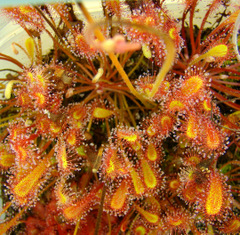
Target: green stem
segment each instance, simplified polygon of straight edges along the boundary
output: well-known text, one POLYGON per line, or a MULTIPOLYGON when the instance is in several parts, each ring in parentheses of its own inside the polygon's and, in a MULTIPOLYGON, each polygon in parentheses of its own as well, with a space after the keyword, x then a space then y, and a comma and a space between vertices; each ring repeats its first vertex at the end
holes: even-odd
POLYGON ((101 200, 100 205, 98 212, 96 225, 94 233, 94 235, 98 235, 98 233, 100 226, 101 219, 103 210, 104 201, 106 192, 106 187, 104 183, 102 190, 101 200))
POLYGON ((220 171, 226 166, 230 164, 236 165, 240 165, 240 161, 236 160, 232 160, 234 161, 230 161, 226 163, 219 169, 220 171))
POLYGON ((136 127, 136 122, 130 110, 126 99, 124 95, 122 95, 123 99, 123 102, 128 113, 134 127, 136 127))
POLYGON ((132 70, 127 74, 129 78, 131 76, 132 74, 138 67, 141 63, 144 57, 144 55, 142 54, 138 61, 132 70))
POLYGON ((80 220, 79 218, 75 227, 73 235, 77 235, 77 232, 79 228, 80 220))

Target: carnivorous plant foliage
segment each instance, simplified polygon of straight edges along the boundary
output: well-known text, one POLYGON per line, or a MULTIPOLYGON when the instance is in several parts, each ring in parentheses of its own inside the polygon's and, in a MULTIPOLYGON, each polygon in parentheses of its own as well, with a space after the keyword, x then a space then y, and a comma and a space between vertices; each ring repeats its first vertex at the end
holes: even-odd
POLYGON ((16 234, 207 234, 233 234, 240 231, 240 145, 239 141, 240 125, 240 73, 238 32, 240 23, 240 6, 231 1, 211 0, 202 8, 203 1, 185 0, 179 2, 178 10, 183 14, 178 19, 169 11, 165 0, 146 0, 138 1, 102 0, 103 17, 99 19, 92 16, 82 2, 47 4, 39 6, 22 6, 2 9, 2 13, 21 26, 26 33, 25 46, 13 41, 11 48, 15 54, 14 58, 0 52, 0 58, 15 65, 18 69, 0 68, 10 73, 1 80, 0 88, 4 97, 0 101, 0 160, 3 207, 5 218, 0 225, 0 233, 15 231, 16 234), (52 46, 49 53, 43 55, 43 34, 47 35, 52 46), (201 8, 202 19, 196 23, 196 13, 201 8), (17 54, 21 51, 27 56, 25 61, 20 60, 17 54))

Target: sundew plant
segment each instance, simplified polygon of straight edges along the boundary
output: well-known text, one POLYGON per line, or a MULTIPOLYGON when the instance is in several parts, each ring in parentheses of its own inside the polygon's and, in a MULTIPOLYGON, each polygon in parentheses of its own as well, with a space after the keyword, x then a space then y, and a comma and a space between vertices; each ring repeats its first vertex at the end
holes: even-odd
POLYGON ((39 5, 27 5, 2 9, 1 13, 22 27, 27 35, 22 45, 14 41, 9 48, 16 56, 0 53, 0 59, 14 65, 17 69, 6 67, 0 69, 8 73, 6 77, 1 77, 0 90, 3 96, 0 101, 0 166, 3 207, 0 214, 4 217, 0 225, 0 234, 122 234, 238 234, 240 230, 240 167, 240 62, 238 33, 240 29, 240 5, 237 1, 221 0, 209 0, 202 8, 200 4, 204 1, 192 0, 179 1, 177 11, 183 12, 180 18, 174 18, 174 12, 169 12, 166 0, 144 0, 138 1, 102 0, 103 17, 99 19, 91 15, 83 2, 75 2, 39 5), (48 54, 43 53, 43 34, 48 36, 52 46, 48 54), (19 52, 24 53, 27 59, 23 61, 18 56, 19 52), (201 18, 195 16, 200 10, 201 18))

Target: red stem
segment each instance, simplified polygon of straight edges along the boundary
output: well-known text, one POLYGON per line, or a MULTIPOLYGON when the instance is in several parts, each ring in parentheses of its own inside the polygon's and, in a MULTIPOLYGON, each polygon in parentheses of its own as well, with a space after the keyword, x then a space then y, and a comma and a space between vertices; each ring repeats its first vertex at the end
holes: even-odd
POLYGON ((185 26, 184 26, 187 13, 188 13, 189 9, 187 10, 183 13, 182 21, 182 25, 181 34, 183 39, 184 45, 184 54, 187 55, 188 55, 187 43, 186 37, 185 26))
POLYGON ((211 83, 211 87, 212 87, 227 94, 229 94, 236 97, 240 97, 240 93, 239 90, 233 89, 229 87, 227 87, 216 82, 217 81, 212 81, 211 83))
POLYGON ((207 19, 212 10, 212 9, 215 5, 218 1, 219 2, 218 0, 214 0, 211 5, 208 9, 208 10, 205 15, 202 21, 197 37, 196 42, 197 52, 199 55, 200 51, 200 43, 202 31, 206 22, 207 19))
POLYGON ((196 50, 194 38, 194 29, 193 20, 194 16, 195 8, 197 4, 197 0, 194 0, 191 6, 190 11, 190 24, 189 28, 190 32, 190 40, 192 48, 192 55, 194 55, 196 50))
MULTIPOLYGON (((240 71, 234 70, 235 69, 221 68, 217 68, 210 70, 217 73, 215 74, 222 72, 234 73, 235 74, 240 75, 240 71)), ((236 79, 240 79, 240 78, 236 77, 238 78, 234 78, 236 79)), ((214 74, 216 73, 211 73, 211 75, 214 74)))
POLYGON ((217 92, 213 90, 211 90, 214 95, 218 100, 222 101, 227 105, 237 110, 240 110, 240 105, 237 104, 230 101, 226 101, 229 99, 227 99, 223 96, 221 95, 217 92))
POLYGON ((3 55, 5 54, 0 53, 0 56, 4 56, 2 57, 0 57, 0 60, 5 60, 11 62, 15 64, 22 69, 26 68, 25 67, 24 65, 17 60, 9 56, 3 55))

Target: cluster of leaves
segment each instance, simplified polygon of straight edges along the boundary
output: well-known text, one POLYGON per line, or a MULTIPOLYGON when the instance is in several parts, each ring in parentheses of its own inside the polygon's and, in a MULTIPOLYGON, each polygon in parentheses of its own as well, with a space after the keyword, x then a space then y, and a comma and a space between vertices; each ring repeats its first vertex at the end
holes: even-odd
POLYGON ((28 58, 30 65, 0 52, 0 59, 11 62, 20 68, 8 75, 0 86, 6 98, 1 100, 0 121, 0 162, 3 196, 5 203, 2 213, 6 213, 6 220, 0 224, 1 234, 10 231, 31 234, 39 233, 46 234, 197 234, 237 233, 240 229, 239 178, 240 173, 239 136, 240 107, 239 98, 240 63, 236 59, 235 45, 231 40, 240 12, 239 6, 232 12, 227 10, 230 2, 215 0, 211 1, 199 26, 194 25, 194 16, 200 1, 194 0, 182 1, 183 14, 181 20, 174 19, 167 10, 164 1, 143 0, 139 2, 129 1, 110 0, 102 1, 104 20, 95 21, 82 3, 16 7, 3 9, 4 13, 19 24, 29 36, 24 46, 14 42, 11 47, 16 55, 21 49, 28 58), (42 34, 47 34, 54 44, 50 54, 42 55, 42 34), (212 24, 206 21, 213 14, 221 16, 212 24), (76 13, 79 9, 87 21, 80 20, 76 13), (218 12, 220 6, 224 6, 224 13, 218 12))

